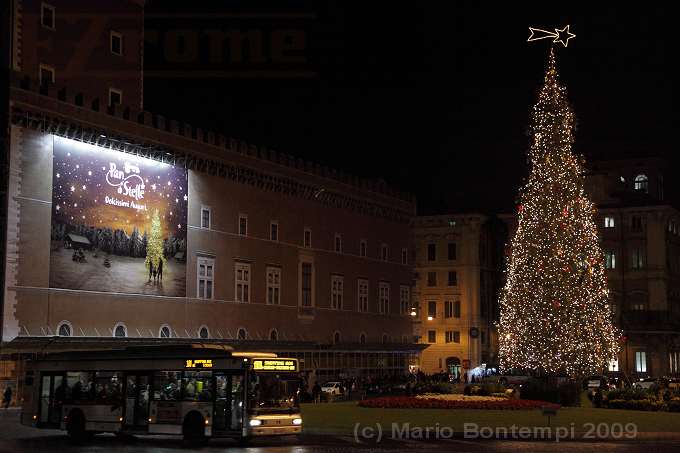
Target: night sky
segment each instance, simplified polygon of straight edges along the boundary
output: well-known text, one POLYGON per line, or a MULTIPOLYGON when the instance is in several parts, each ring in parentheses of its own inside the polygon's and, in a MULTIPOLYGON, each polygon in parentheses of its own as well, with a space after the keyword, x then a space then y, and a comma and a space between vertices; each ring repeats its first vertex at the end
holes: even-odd
MULTIPOLYGON (((380 178, 417 196, 420 214, 472 211, 490 212, 510 209, 525 173, 529 112, 542 79, 548 48, 547 42, 527 43, 528 26, 550 29, 570 24, 576 38, 557 52, 558 68, 577 116, 576 150, 588 158, 669 155, 675 165, 679 159, 671 153, 677 121, 675 82, 678 78, 670 63, 677 53, 673 12, 639 3, 629 7, 588 2, 586 7, 564 2, 521 5, 517 2, 343 2, 328 1, 248 2, 175 2, 152 0, 146 10, 147 29, 247 29, 268 30, 285 27, 303 30, 307 39, 302 62, 289 67, 267 63, 239 64, 209 64, 206 57, 182 66, 167 60, 157 47, 146 45, 145 109, 153 111, 365 177, 380 178), (294 19, 263 18, 273 13, 286 13, 294 19), (247 75, 251 69, 263 70, 267 77, 247 75), (291 68, 308 74, 304 77, 289 76, 291 68), (210 20, 196 13, 212 13, 210 20)), ((678 180, 667 174, 668 191, 672 197, 678 180)))

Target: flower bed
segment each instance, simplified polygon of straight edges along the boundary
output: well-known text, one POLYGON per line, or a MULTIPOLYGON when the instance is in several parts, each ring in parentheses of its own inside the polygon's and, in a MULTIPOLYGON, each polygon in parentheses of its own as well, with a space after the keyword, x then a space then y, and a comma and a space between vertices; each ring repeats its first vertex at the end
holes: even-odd
POLYGON ((502 401, 507 399, 506 397, 498 396, 483 396, 471 395, 471 396, 460 394, 440 394, 429 393, 425 394, 416 396, 416 398, 423 399, 439 399, 449 401, 502 401))
MULTIPOLYGON (((559 405, 535 400, 528 400, 508 399, 492 397, 469 397, 466 399, 441 398, 441 396, 431 397, 382 397, 360 401, 358 406, 369 408, 389 408, 412 409, 472 409, 495 410, 527 410, 536 409, 544 407, 559 408, 559 405)), ((448 397, 453 395, 445 395, 448 397)))

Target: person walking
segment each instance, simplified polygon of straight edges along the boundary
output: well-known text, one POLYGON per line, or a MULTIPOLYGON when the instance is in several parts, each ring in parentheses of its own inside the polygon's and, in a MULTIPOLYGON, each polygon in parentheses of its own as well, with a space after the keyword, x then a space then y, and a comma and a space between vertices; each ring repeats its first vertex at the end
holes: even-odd
POLYGON ((161 281, 162 281, 163 273, 163 259, 161 258, 159 258, 159 262, 157 267, 158 271, 158 280, 161 281))
POLYGON ((153 262, 151 261, 149 261, 149 279, 148 281, 150 282, 152 278, 154 270, 153 262))
POLYGON ((7 385, 3 395, 3 405, 6 410, 9 406, 11 402, 12 398, 12 391, 11 386, 7 385))
POLYGON ((320 401, 321 388, 317 381, 313 386, 312 391, 312 395, 315 403, 319 403, 320 401))

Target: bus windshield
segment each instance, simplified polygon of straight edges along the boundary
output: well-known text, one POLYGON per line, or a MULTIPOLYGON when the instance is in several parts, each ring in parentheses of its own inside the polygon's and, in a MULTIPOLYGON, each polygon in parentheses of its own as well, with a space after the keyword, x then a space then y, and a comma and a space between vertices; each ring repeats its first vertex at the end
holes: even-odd
POLYGON ((299 411, 299 397, 300 379, 296 374, 276 373, 257 373, 252 376, 251 387, 251 401, 250 406, 255 413, 272 412, 295 412, 299 411))

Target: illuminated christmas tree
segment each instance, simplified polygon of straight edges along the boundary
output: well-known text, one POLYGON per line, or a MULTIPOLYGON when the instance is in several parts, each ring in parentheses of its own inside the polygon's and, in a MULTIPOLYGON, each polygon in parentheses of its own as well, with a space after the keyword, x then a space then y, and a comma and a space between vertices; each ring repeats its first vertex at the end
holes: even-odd
POLYGON ((156 209, 153 214, 151 221, 151 230, 148 236, 148 241, 146 249, 146 259, 145 264, 148 268, 152 262, 154 267, 158 267, 159 260, 165 260, 163 253, 164 248, 159 211, 156 209))
POLYGON ((594 206, 585 194, 582 160, 572 153, 574 115, 568 103, 565 88, 559 84, 554 54, 551 50, 544 82, 532 115, 532 142, 528 155, 531 166, 531 173, 519 196, 517 231, 512 241, 505 286, 501 295, 501 317, 499 327, 500 367, 530 369, 549 374, 564 372, 574 376, 600 371, 617 356, 619 333, 613 325, 602 253, 594 216, 594 206))

